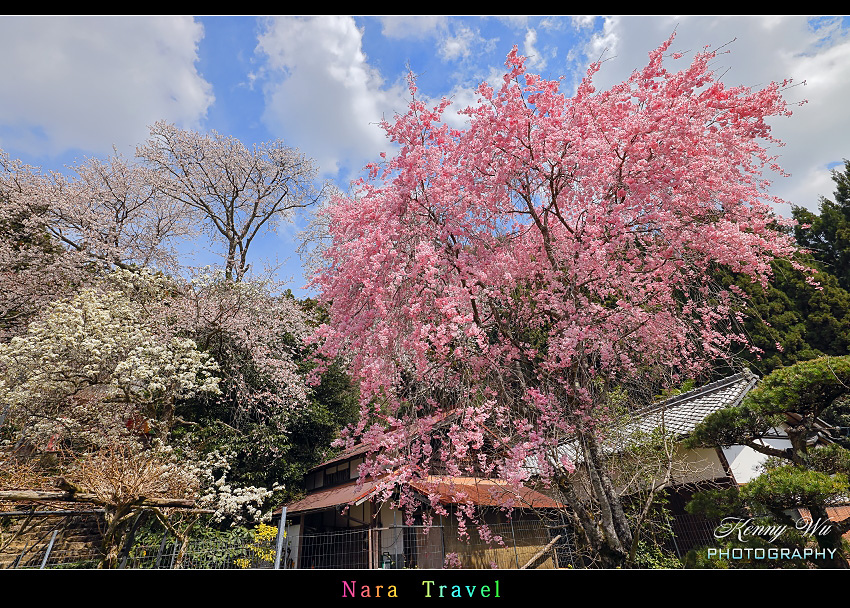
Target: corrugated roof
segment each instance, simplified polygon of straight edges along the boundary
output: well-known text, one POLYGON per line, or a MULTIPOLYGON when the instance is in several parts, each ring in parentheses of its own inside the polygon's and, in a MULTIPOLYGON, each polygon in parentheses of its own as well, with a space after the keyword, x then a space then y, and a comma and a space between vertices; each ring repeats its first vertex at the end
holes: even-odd
POLYGON ((306 497, 287 506, 288 514, 304 513, 329 509, 341 505, 354 504, 370 498, 377 488, 377 482, 368 482, 359 487, 356 481, 350 483, 310 493, 306 497))
POLYGON ((426 481, 412 483, 412 487, 421 493, 427 495, 432 492, 436 492, 440 496, 439 500, 441 504, 459 504, 470 502, 478 506, 503 507, 509 504, 515 508, 557 508, 563 506, 551 498, 524 486, 517 488, 512 487, 508 482, 501 480, 470 478, 459 478, 431 477, 426 481))
POLYGON ((359 455, 365 455, 370 449, 370 445, 360 443, 334 456, 311 468, 310 471, 314 471, 326 466, 352 458, 359 455))
MULTIPOLYGON (((411 483, 409 487, 426 496, 434 492, 439 495, 439 501, 442 505, 471 503, 480 506, 502 507, 510 504, 516 508, 557 508, 561 505, 549 497, 525 487, 514 489, 506 481, 463 477, 452 477, 430 476, 427 479, 411 483)), ((359 503, 372 498, 379 488, 379 481, 367 482, 358 487, 357 481, 310 493, 306 497, 287 506, 287 514, 300 514, 328 509, 343 505, 359 503)))
MULTIPOLYGON (((344 450, 335 456, 330 457, 318 465, 315 466, 309 470, 314 471, 327 466, 358 456, 366 454, 375 449, 371 444, 358 443, 352 447, 344 450)), ((457 412, 453 410, 441 411, 426 417, 427 425, 444 424, 458 416, 457 412)))

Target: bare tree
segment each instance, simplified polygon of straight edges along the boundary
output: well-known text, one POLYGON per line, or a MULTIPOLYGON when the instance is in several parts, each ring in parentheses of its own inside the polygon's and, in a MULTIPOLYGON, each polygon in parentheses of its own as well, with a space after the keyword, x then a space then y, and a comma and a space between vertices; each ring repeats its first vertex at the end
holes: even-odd
POLYGON ((223 136, 214 131, 207 135, 178 128, 161 121, 151 127, 151 135, 147 143, 137 149, 137 156, 145 162, 151 171, 151 182, 158 191, 196 211, 206 233, 225 247, 225 269, 228 280, 239 281, 249 269, 247 252, 256 236, 267 230, 275 230, 280 221, 293 219, 297 209, 310 206, 323 198, 325 189, 314 186, 317 172, 314 163, 295 149, 284 146, 282 141, 259 144, 249 150, 238 139, 223 136))

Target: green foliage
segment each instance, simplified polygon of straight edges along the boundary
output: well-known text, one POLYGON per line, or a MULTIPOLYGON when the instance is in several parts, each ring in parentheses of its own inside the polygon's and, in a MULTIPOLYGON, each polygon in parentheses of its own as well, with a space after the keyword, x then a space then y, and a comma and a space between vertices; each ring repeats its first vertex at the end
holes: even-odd
POLYGON ((766 289, 749 281, 746 276, 719 271, 716 278, 722 286, 736 285, 748 295, 749 301, 745 311, 747 318, 742 329, 759 353, 742 352, 741 357, 764 376, 778 368, 825 355, 840 356, 850 352, 850 161, 845 160, 843 171, 833 170, 832 177, 836 185, 833 202, 821 196, 818 214, 794 205, 792 214, 799 224, 793 229, 797 243, 808 251, 799 260, 818 271, 813 277, 816 285, 807 282, 803 273, 794 270, 788 260, 775 260, 772 265, 773 277, 766 289))
POLYGON ((780 511, 797 506, 820 504, 827 504, 834 499, 842 497, 850 487, 845 476, 832 476, 819 471, 801 468, 792 464, 770 468, 744 486, 741 491, 741 498, 743 502, 755 508, 760 507, 773 511, 780 511))
POLYGON ((638 535, 632 566, 638 568, 661 569, 673 569, 682 567, 682 563, 674 553, 669 548, 674 535, 671 525, 671 517, 668 507, 668 496, 662 491, 655 496, 652 509, 647 517, 639 527, 634 520, 634 509, 637 504, 642 504, 644 497, 629 497, 639 499, 626 503, 627 512, 638 535))
MULTIPOLYGON (((209 516, 202 517, 191 529, 190 549, 182 562, 183 568, 191 568, 195 567, 208 568, 212 565, 217 568, 234 567, 245 554, 245 545, 254 540, 254 530, 250 528, 234 527, 221 530, 209 520, 209 516)), ((156 559, 162 547, 165 557, 161 558, 160 567, 169 567, 177 539, 167 531, 156 517, 147 517, 136 532, 129 556, 130 568, 157 568, 156 559), (163 548, 162 542, 164 538, 166 542, 163 548)), ((181 525, 174 519, 181 519, 177 513, 171 520, 171 524, 181 525)))
POLYGON ((634 563, 637 568, 658 569, 677 569, 682 567, 682 562, 674 555, 668 551, 666 551, 656 543, 641 539, 639 541, 634 563))
POLYGON ((653 400, 655 402, 662 401, 684 393, 694 389, 696 386, 696 381, 692 379, 687 380, 677 387, 665 388, 658 396, 657 394, 653 400))
MULTIPOLYGON (((717 280, 724 287, 735 285, 747 295, 749 300, 744 310, 746 317, 741 329, 757 352, 744 349, 738 354, 747 364, 764 376, 781 367, 827 355, 844 355, 850 350, 850 293, 840 285, 837 278, 824 271, 816 272, 812 278, 816 284, 809 283, 803 273, 794 269, 787 260, 775 260, 772 264, 773 276, 766 289, 743 275, 720 271, 716 273, 717 280)), ((726 375, 729 370, 721 367, 716 371, 721 376, 726 375)), ((811 258, 802 258, 803 263, 813 265, 811 258)))
POLYGON ((811 565, 802 558, 793 557, 793 550, 805 546, 810 540, 785 521, 779 522, 775 516, 749 500, 739 487, 735 486, 698 492, 685 507, 690 514, 700 515, 718 522, 716 533, 719 537, 709 547, 715 551, 710 554, 707 546, 694 548, 683 558, 683 567, 688 568, 731 569, 774 568, 807 568, 811 565), (747 526, 769 528, 781 523, 788 525, 775 539, 744 533, 740 536, 735 531, 725 535, 723 525, 735 525, 726 522, 738 522, 747 526), (783 558, 780 563, 775 560, 755 559, 752 552, 756 549, 778 549, 789 548, 791 557, 783 558), (730 552, 736 549, 741 550, 742 559, 729 559, 730 552))
MULTIPOLYGON (((839 417, 847 415, 844 406, 850 393, 850 356, 820 358, 777 369, 761 381, 739 406, 719 411, 706 418, 687 441, 690 446, 702 446, 744 444, 769 455, 763 473, 739 489, 714 490, 698 493, 687 507, 688 511, 715 518, 730 517, 748 518, 758 515, 769 525, 780 524, 789 527, 781 540, 774 539, 777 545, 803 547, 816 543, 819 548, 836 552, 830 560, 816 565, 845 566, 846 548, 841 536, 850 529, 850 518, 829 525, 827 530, 807 536, 794 530, 795 518, 790 515, 797 509, 805 509, 813 520, 828 521, 827 506, 846 499, 850 490, 850 451, 835 443, 815 447, 814 440, 822 430, 820 415, 831 408, 832 415, 839 417), (770 436, 785 421, 794 423, 785 428, 792 447, 783 450, 767 447, 760 441, 770 436)), ((688 563, 695 567, 724 567, 718 563, 708 563, 701 556, 691 555, 688 563)), ((755 547, 750 538, 744 547, 755 547)), ((759 567, 764 563, 752 563, 750 567, 759 567)), ((739 561, 735 567, 748 567, 739 561)))
POLYGON ((817 416, 840 397, 850 392, 850 355, 840 357, 824 357, 779 369, 763 379, 755 389, 747 396, 745 403, 754 409, 765 414, 775 414, 790 412, 809 417, 817 416))
POLYGON ((838 444, 830 444, 810 452, 808 458, 808 464, 812 469, 828 475, 839 475, 850 476, 850 451, 843 446, 838 444))
POLYGON ((706 417, 684 442, 685 446, 690 448, 703 447, 728 446, 747 443, 750 438, 762 436, 782 420, 782 413, 770 412, 761 412, 745 403, 736 407, 719 410, 706 417))
POLYGON ((837 357, 824 357, 777 369, 761 381, 738 406, 717 411, 705 418, 685 442, 690 447, 726 446, 740 444, 765 436, 772 428, 785 421, 785 412, 793 412, 803 418, 803 423, 812 427, 823 411, 832 406, 834 411, 840 399, 850 393, 850 356, 837 357))
POLYGON ((836 185, 833 202, 821 196, 818 214, 800 207, 793 207, 792 215, 799 223, 795 230, 795 236, 800 245, 810 250, 821 267, 835 275, 841 287, 850 291, 850 161, 844 160, 844 171, 832 170, 832 178, 836 185))
POLYGON ((696 515, 701 515, 709 519, 719 519, 726 516, 746 514, 746 507, 740 496, 739 487, 730 487, 706 490, 696 493, 691 500, 685 507, 687 512, 696 515))

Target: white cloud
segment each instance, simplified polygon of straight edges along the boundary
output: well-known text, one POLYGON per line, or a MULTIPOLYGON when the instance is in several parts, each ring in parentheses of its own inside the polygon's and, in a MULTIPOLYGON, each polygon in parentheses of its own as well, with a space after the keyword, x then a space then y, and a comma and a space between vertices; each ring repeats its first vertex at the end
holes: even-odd
POLYGON ((0 79, 5 85, 0 97, 0 147, 12 147, 33 155, 57 155, 74 147, 93 153, 108 153, 114 143, 121 149, 141 142, 148 134, 147 126, 162 118, 187 127, 196 127, 213 101, 211 86, 196 72, 197 48, 204 29, 190 17, 165 16, 155 17, 39 17, 9 16, 0 18, 0 47, 4 60, 0 65, 0 79))
POLYGON ((541 52, 541 51, 536 48, 537 40, 537 32, 533 29, 528 29, 524 38, 523 53, 528 59, 528 67, 535 69, 542 69, 546 66, 546 61, 541 52))
POLYGON ((399 85, 386 87, 380 74, 368 64, 361 45, 362 34, 350 16, 318 16, 309 18, 281 17, 267 20, 257 49, 267 56, 266 108, 263 118, 270 130, 314 159, 324 174, 335 175, 344 159, 350 159, 358 165, 348 169, 356 172, 367 162, 375 160, 379 152, 389 148, 384 133, 377 124, 385 114, 388 119, 406 107, 405 88, 399 85))
MULTIPOLYGON (((607 18, 602 29, 585 46, 584 63, 597 60, 604 49, 606 61, 594 81, 604 88, 623 80, 635 69, 645 65, 649 52, 668 38, 675 29, 676 38, 670 51, 686 52, 684 59, 667 64, 670 69, 684 68, 691 57, 706 45, 716 48, 728 43, 729 54, 720 54, 714 62, 715 71, 728 86, 740 85, 761 88, 770 82, 793 78, 795 82, 807 81, 806 85, 786 90, 786 98, 791 104, 807 98, 809 102, 801 107, 792 106, 794 116, 772 120, 773 133, 787 145, 775 151, 780 154, 780 164, 792 177, 769 176, 774 180, 773 193, 795 204, 816 208, 819 195, 832 196, 833 185, 826 165, 850 156, 850 145, 846 136, 850 131, 850 115, 845 108, 850 95, 850 37, 837 21, 827 21, 815 29, 805 17, 793 16, 670 17, 625 17, 607 18)), ((787 215, 788 206, 779 211, 787 215)))
POLYGON ((438 33, 447 26, 447 18, 443 16, 416 16, 404 15, 402 16, 388 16, 379 18, 382 24, 382 34, 389 38, 408 38, 421 39, 438 33))
POLYGON ((444 38, 439 49, 439 53, 442 58, 447 61, 468 57, 474 44, 478 41, 478 37, 470 28, 461 26, 457 28, 454 35, 444 38))
POLYGON ((575 15, 571 17, 572 25, 577 29, 583 29, 592 27, 594 25, 596 17, 591 15, 575 15))

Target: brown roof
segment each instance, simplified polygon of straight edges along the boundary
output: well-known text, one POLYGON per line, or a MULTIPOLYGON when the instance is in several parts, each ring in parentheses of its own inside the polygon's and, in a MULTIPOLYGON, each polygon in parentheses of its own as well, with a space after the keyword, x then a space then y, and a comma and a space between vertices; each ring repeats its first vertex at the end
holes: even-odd
MULTIPOLYGON (((850 517, 850 505, 840 505, 836 506, 827 506, 826 511, 827 515, 832 522, 839 522, 849 517, 850 517)), ((805 519, 811 521, 812 517, 810 511, 807 509, 802 507, 798 509, 799 514, 805 519)), ((845 539, 850 540, 850 532, 848 532, 843 535, 845 539)))
MULTIPOLYGON (((364 455, 371 451, 375 450, 374 446, 362 443, 358 443, 352 447, 344 450, 335 456, 330 457, 322 463, 311 468, 310 471, 357 456, 364 455)), ((427 420, 432 424, 445 424, 453 418, 457 416, 457 412, 452 409, 445 411, 441 411, 431 415, 427 420)))
POLYGON ((286 506, 288 514, 304 513, 323 510, 346 504, 354 504, 370 498, 377 488, 377 482, 368 482, 359 487, 356 481, 310 493, 302 499, 286 506))
MULTIPOLYGON (((478 506, 500 507, 509 505, 518 508, 557 508, 561 506, 557 501, 540 493, 525 487, 516 490, 505 481, 470 478, 432 477, 425 480, 410 483, 413 489, 426 496, 435 491, 439 496, 439 502, 444 505, 463 503, 469 501, 478 506)), ((379 481, 372 481, 359 485, 357 481, 310 493, 302 499, 286 506, 289 515, 324 510, 347 504, 356 504, 372 498, 378 489, 379 481)))
POLYGON ((415 482, 411 486, 421 493, 426 495, 435 491, 440 497, 438 501, 442 504, 456 504, 470 501, 477 506, 486 506, 499 507, 511 505, 515 508, 558 508, 562 505, 550 497, 523 486, 517 488, 502 480, 485 479, 466 477, 437 477, 431 476, 427 481, 415 482))
POLYGON ((351 448, 347 449, 335 456, 329 458, 320 464, 315 466, 310 469, 312 471, 331 464, 345 460, 360 455, 365 454, 369 451, 371 446, 367 444, 359 443, 351 448))

